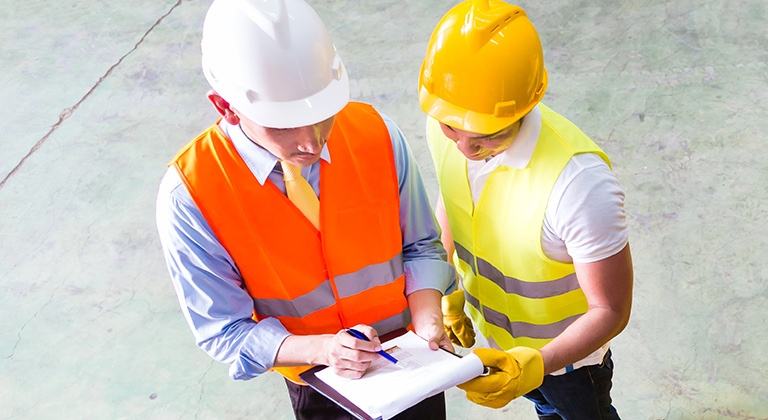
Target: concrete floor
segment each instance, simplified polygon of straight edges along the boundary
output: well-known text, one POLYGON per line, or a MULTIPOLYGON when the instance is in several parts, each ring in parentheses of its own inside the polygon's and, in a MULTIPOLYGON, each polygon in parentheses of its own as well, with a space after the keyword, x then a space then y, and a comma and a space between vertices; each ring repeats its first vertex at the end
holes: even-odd
MULTIPOLYGON (((174 152, 217 118, 203 96, 207 88, 199 68, 200 27, 209 1, 0 0, 0 76, 3 136, 0 145, 0 419, 292 419, 287 394, 276 374, 243 383, 229 380, 226 366, 212 361, 196 347, 181 314, 164 265, 154 225, 154 200, 159 181, 174 152)), ((765 150, 768 133, 768 2, 761 0, 555 0, 521 1, 541 35, 551 82, 544 102, 580 125, 611 157, 626 194, 636 278, 634 312, 629 326, 613 343, 616 371, 613 399, 624 419, 768 419, 768 330, 766 326, 768 272, 763 257, 768 251, 768 167, 765 150)), ((400 124, 416 153, 433 200, 437 186, 423 133, 424 117, 417 104, 417 74, 433 26, 456 1, 310 0, 326 23, 350 73, 353 98, 373 104, 400 124)), ((531 403, 521 399, 498 411, 471 405, 457 389, 448 392, 449 419, 535 419, 531 403)))

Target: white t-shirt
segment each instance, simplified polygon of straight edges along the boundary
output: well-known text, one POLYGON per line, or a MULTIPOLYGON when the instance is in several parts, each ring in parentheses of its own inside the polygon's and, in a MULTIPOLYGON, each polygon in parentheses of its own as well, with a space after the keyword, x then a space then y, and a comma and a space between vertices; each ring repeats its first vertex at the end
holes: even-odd
MULTIPOLYGON (((549 258, 566 263, 588 263, 602 260, 616 254, 624 248, 628 241, 628 231, 624 204, 624 193, 607 164, 596 154, 588 153, 574 156, 561 173, 554 185, 547 205, 542 231, 542 249, 549 258)), ((500 165, 521 169, 525 168, 531 160, 541 129, 542 117, 538 105, 523 120, 518 134, 508 149, 487 161, 467 161, 468 178, 473 200, 476 205, 490 173, 500 165)), ((573 370, 586 365, 600 364, 611 343, 607 342, 604 346, 572 366, 573 370)), ((491 337, 487 346, 494 348, 499 348, 491 337)), ((566 368, 552 374, 566 373, 566 368)), ((482 341, 482 334, 477 335, 482 341)))

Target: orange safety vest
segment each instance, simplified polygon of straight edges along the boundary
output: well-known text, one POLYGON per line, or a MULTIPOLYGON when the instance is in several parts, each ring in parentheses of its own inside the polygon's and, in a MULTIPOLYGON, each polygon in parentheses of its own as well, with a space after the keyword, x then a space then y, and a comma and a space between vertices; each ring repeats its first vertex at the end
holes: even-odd
MULTIPOLYGON (((259 184, 228 138, 216 124, 187 145, 172 161, 191 196, 218 239, 234 260, 254 301, 254 320, 276 317, 288 331, 296 335, 331 334, 358 324, 372 325, 380 335, 410 325, 411 318, 404 292, 404 275, 399 210, 399 189, 390 134, 381 116, 369 105, 351 102, 337 116, 327 145, 333 164, 320 160, 320 228, 319 232, 291 201, 270 181, 259 184)), ((301 383, 298 374, 312 367, 274 368, 295 383, 301 383)))

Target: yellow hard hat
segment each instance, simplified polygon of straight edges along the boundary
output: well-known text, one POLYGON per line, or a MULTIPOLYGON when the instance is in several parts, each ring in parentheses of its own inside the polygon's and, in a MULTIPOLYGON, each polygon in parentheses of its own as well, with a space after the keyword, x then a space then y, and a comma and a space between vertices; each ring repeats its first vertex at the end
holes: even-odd
POLYGON ((419 98, 422 109, 430 116, 450 126, 467 131, 485 134, 495 133, 524 117, 540 101, 546 90, 548 78, 543 62, 541 42, 535 29, 522 9, 499 0, 469 0, 458 4, 443 17, 433 32, 421 70, 419 84, 419 98))

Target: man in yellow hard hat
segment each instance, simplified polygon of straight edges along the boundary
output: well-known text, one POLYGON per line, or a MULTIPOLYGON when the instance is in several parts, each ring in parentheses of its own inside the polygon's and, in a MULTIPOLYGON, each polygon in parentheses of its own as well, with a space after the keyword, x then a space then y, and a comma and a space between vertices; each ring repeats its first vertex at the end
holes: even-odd
POLYGON ((484 342, 473 350, 491 370, 491 374, 461 385, 470 401, 497 409, 523 394, 534 402, 540 419, 618 419, 610 397, 613 366, 609 341, 624 329, 630 316, 633 274, 622 191, 602 150, 573 124, 541 103, 548 82, 539 36, 523 10, 498 0, 476 0, 459 3, 444 16, 434 31, 420 72, 420 105, 428 115, 427 134, 441 192, 436 212, 443 231, 444 243, 462 278, 463 289, 443 299, 444 325, 456 345, 473 346, 474 334, 464 313, 464 302, 484 342))
MULTIPOLYGON (((285 377, 295 415, 302 419, 353 419, 352 415, 303 383, 298 375, 315 365, 327 365, 342 377, 359 378, 379 355, 380 335, 408 326, 429 342, 432 349, 453 348, 443 329, 440 296, 455 289, 455 272, 447 261, 418 168, 399 127, 369 105, 350 101, 347 72, 318 14, 303 0, 214 0, 206 15, 202 33, 202 71, 211 88, 206 97, 222 117, 180 151, 171 162, 158 191, 157 225, 167 264, 184 315, 199 346, 214 359, 228 364, 231 378, 246 381, 273 369, 285 377), (354 327, 369 339, 358 339, 345 331, 354 327)), ((396 419, 445 419, 444 394, 440 393, 399 414, 396 419)))

